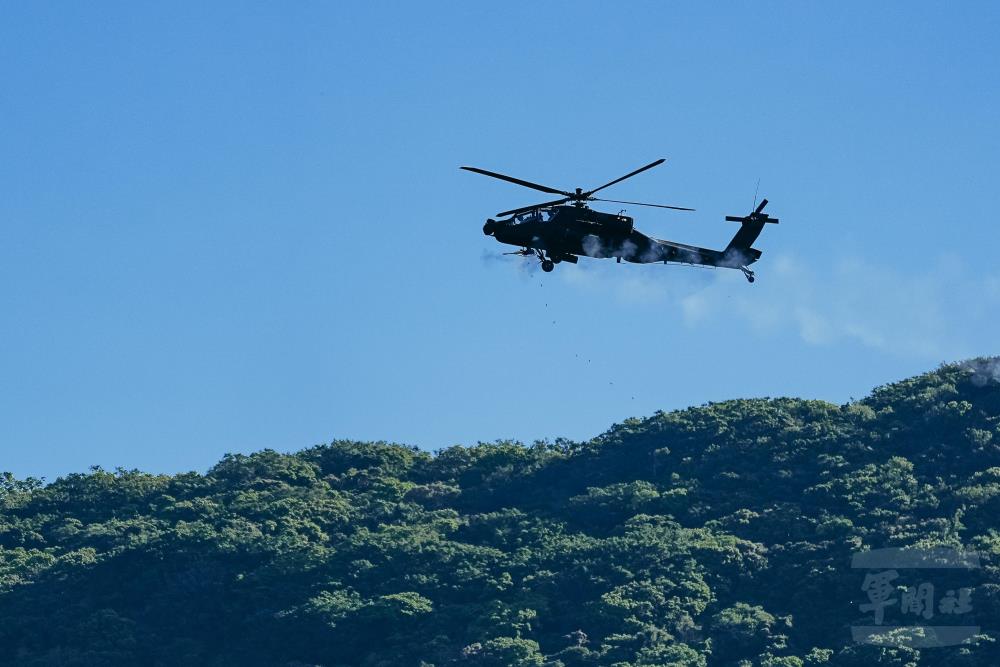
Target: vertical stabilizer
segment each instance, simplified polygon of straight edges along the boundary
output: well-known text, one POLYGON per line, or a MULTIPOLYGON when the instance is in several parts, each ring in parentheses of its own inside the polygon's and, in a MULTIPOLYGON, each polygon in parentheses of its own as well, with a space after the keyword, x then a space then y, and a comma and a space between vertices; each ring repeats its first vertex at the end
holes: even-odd
POLYGON ((749 215, 743 217, 735 216, 726 216, 726 221, 741 223, 741 227, 730 242, 725 251, 727 255, 734 255, 738 254, 742 256, 751 257, 750 262, 754 261, 760 256, 760 252, 751 247, 753 243, 758 237, 766 223, 779 223, 778 219, 769 217, 763 210, 769 201, 765 198, 749 215))

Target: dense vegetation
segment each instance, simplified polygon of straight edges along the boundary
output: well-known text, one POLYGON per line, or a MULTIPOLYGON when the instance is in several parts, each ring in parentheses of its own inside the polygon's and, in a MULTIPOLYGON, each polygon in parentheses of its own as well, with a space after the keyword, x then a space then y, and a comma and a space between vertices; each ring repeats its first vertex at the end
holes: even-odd
POLYGON ((1000 665, 1000 526, 1000 395, 995 360, 978 360, 880 388, 866 399, 844 405, 797 399, 736 400, 626 421, 591 441, 523 444, 504 442, 447 448, 433 455, 400 445, 340 441, 291 454, 228 455, 206 474, 153 475, 135 471, 94 469, 45 484, 4 475, 0 487, 0 665, 341 665, 528 666, 739 665, 768 667, 892 665, 1000 665), (935 575, 940 589, 969 585, 980 635, 962 647, 920 649, 851 643, 850 625, 871 625, 872 614, 861 612, 863 572, 850 567, 851 554, 869 548, 938 545, 979 550, 982 570, 935 575))

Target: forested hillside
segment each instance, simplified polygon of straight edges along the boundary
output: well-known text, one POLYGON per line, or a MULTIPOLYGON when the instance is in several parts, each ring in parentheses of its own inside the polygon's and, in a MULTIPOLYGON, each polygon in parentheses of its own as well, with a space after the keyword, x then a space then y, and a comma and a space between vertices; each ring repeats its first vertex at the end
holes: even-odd
MULTIPOLYGON (((978 360, 879 388, 863 400, 843 405, 794 398, 735 400, 625 421, 589 442, 486 443, 428 453, 401 445, 339 441, 286 455, 272 451, 227 456, 205 474, 164 475, 96 469, 45 483, 6 476, 0 482, 0 665, 27 665, 525 666, 744 665, 749 666, 1000 665, 1000 388, 996 360, 978 360), (961 623, 982 628, 967 645, 938 648, 852 644, 850 627, 874 624, 861 570, 850 567, 852 555, 871 548, 952 546, 981 553, 981 568, 974 571, 941 570, 910 578, 901 571, 893 599, 914 602, 905 589, 927 579, 936 585, 933 612, 948 589, 972 588, 961 623)), ((898 604, 885 610, 885 625, 958 625, 958 617, 904 615, 898 604)))

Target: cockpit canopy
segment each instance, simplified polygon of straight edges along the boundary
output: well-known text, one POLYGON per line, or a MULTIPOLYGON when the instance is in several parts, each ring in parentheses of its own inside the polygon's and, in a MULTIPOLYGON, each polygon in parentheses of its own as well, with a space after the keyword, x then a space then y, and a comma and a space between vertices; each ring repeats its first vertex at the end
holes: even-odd
POLYGON ((558 208, 549 208, 547 209, 535 209, 515 216, 510 220, 514 224, 519 224, 539 222, 550 222, 555 218, 558 213, 558 208))

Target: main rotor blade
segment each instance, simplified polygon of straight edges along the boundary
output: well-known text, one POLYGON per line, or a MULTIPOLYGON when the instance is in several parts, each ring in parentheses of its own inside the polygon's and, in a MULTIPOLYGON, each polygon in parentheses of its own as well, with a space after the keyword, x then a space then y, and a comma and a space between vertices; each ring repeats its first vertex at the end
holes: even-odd
POLYGON ((765 197, 757 207, 754 212, 756 214, 760 214, 766 205, 767 205, 768 201, 765 197))
POLYGON ((596 201, 600 201, 617 203, 621 203, 651 207, 655 207, 669 209, 684 211, 693 211, 696 209, 676 206, 652 204, 632 201, 615 200, 596 198, 590 198, 590 200, 596 201))
POLYGON ((601 190, 638 174, 646 170, 650 169, 663 163, 666 160, 661 158, 624 176, 623 176, 597 188, 589 191, 588 194, 593 194, 601 190))
POLYGON ((480 174, 485 175, 533 189, 552 194, 557 194, 570 197, 570 193, 520 179, 474 167, 462 166, 461 169, 480 174))
POLYGON ((571 200, 568 198, 565 198, 553 201, 519 208, 503 212, 497 214, 498 217, 508 215, 516 215, 523 212, 563 204, 571 200))

